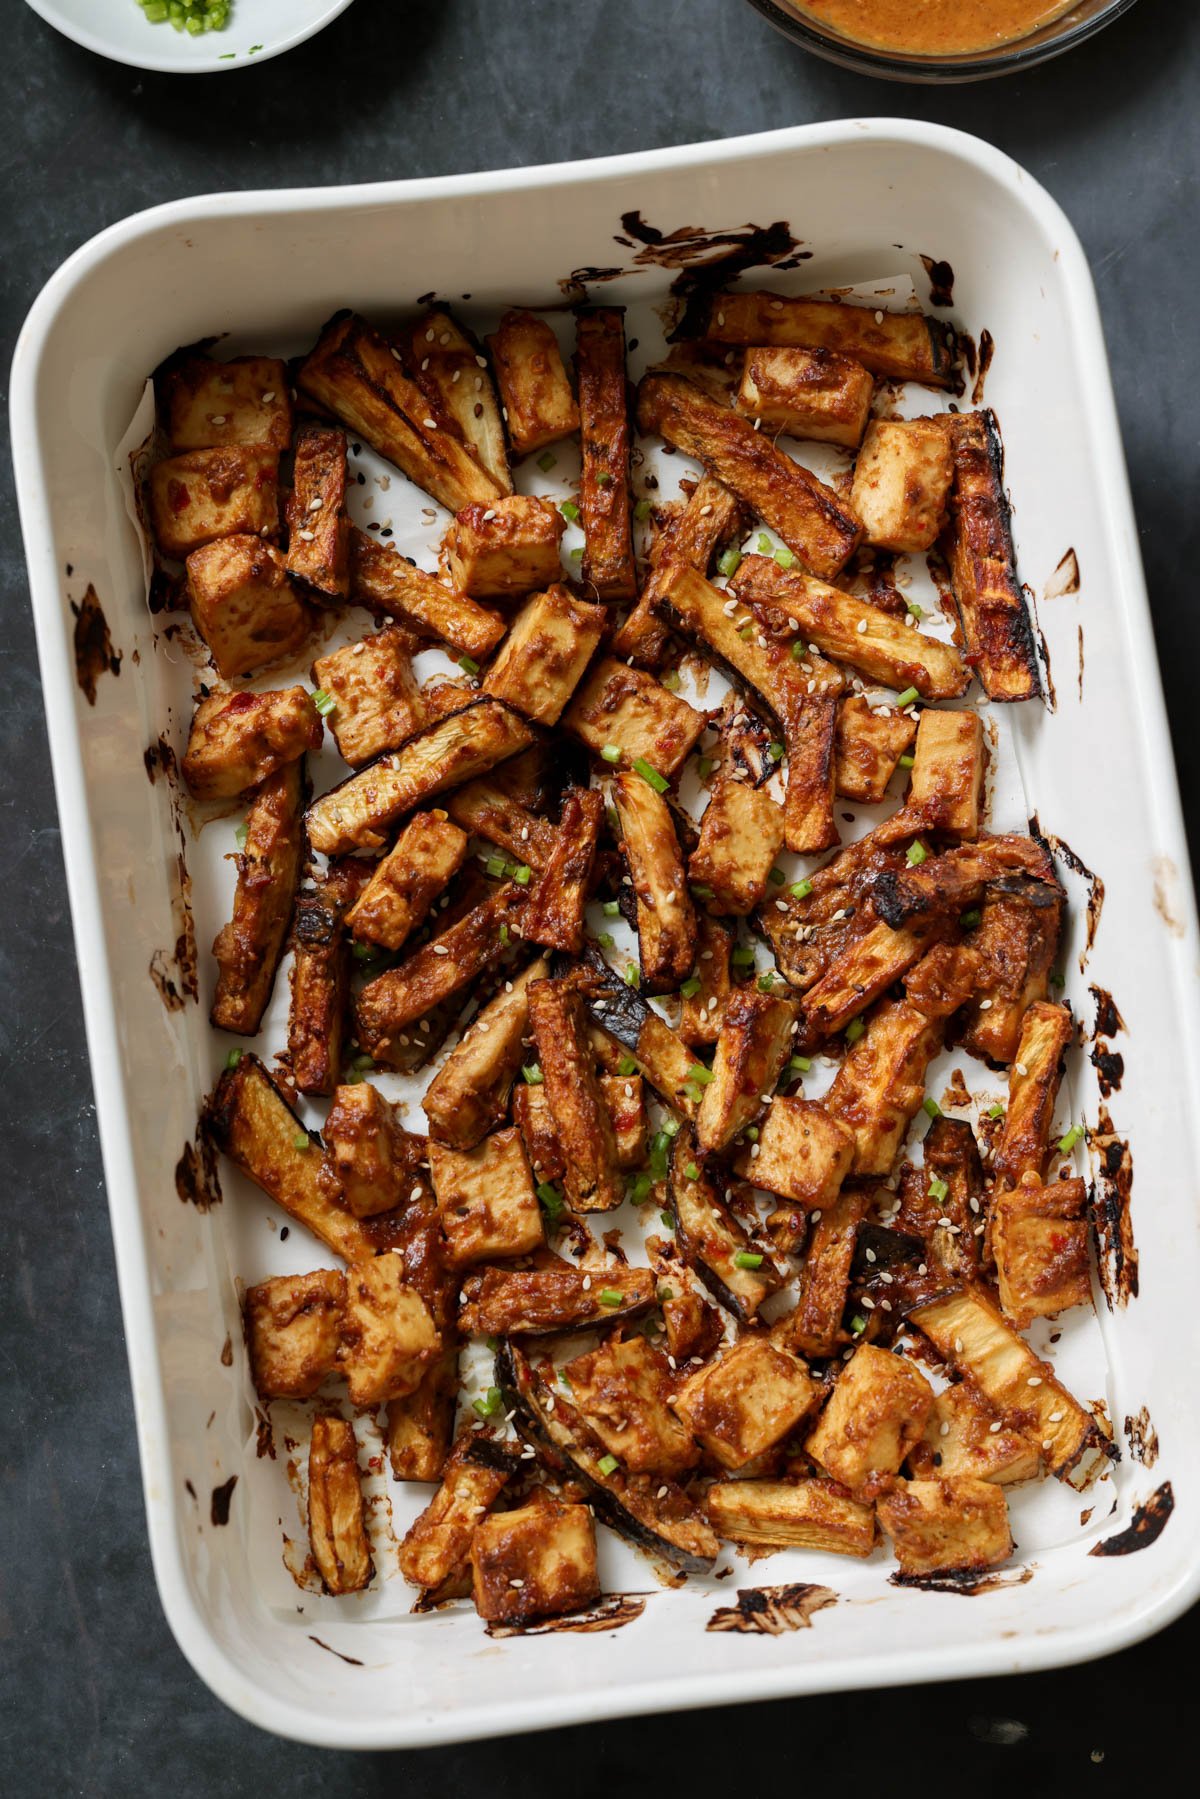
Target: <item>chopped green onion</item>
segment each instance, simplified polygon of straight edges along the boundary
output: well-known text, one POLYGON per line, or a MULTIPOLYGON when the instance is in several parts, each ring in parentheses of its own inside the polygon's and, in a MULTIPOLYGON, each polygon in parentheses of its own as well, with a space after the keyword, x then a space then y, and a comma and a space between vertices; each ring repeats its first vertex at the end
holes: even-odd
POLYGON ((596 484, 601 487, 606 487, 612 484, 612 474, 603 470, 596 473, 596 484))
POLYGON ((708 756, 700 756, 698 763, 698 772, 702 780, 707 780, 717 765, 715 758, 708 756))
POLYGON ((760 1134, 759 1130, 757 1126, 752 1125, 747 1127, 744 1133, 745 1138, 752 1143, 758 1141, 760 1134))
POLYGON ((922 1103, 924 1110, 931 1120, 935 1120, 942 1115, 941 1109, 937 1102, 930 1096, 926 1096, 922 1103))
POLYGON ((584 553, 583 547, 575 547, 569 553, 570 559, 574 561, 581 561, 584 553))
POLYGON ((928 1190, 929 1196, 941 1205, 946 1199, 949 1192, 948 1184, 942 1179, 938 1177, 934 1177, 929 1180, 928 1190))
POLYGON ((852 1019, 846 1027, 844 1035, 849 1045, 857 1042, 863 1035, 866 1028, 864 1021, 860 1016, 852 1019))
POLYGON ((477 1399, 472 1402, 473 1410, 482 1418, 492 1417, 503 1410, 503 1396, 501 1390, 497 1387, 488 1387, 486 1397, 477 1399))
POLYGON ((556 464, 556 458, 552 453, 547 450, 538 459, 538 466, 543 472, 548 473, 556 464))
POLYGON ((495 879, 506 875, 508 865, 504 858, 498 855, 492 855, 487 858, 485 865, 487 874, 495 879))
POLYGON ((915 764, 915 756, 909 753, 902 753, 898 759, 898 765, 902 768, 907 770, 913 768, 915 764))
POLYGON ((643 1170, 636 1174, 628 1186, 626 1198, 635 1203, 641 1203, 648 1197, 652 1186, 652 1178, 649 1172, 643 1170))
POLYGON ((480 666, 473 658, 465 654, 458 658, 458 666, 466 673, 470 676, 477 675, 480 671, 480 666))
POLYGON ((792 551, 784 546, 774 550, 774 559, 777 565, 786 570, 792 567, 796 559, 792 551))
POLYGON ((741 551, 735 546, 730 546, 722 554, 717 563, 718 574, 730 578, 736 571, 742 559, 741 551))
POLYGON ((618 901, 613 900, 604 902, 602 907, 603 915, 608 918, 617 918, 620 914, 620 906, 618 901))
POLYGON ((574 502, 569 500, 563 502, 560 507, 563 517, 572 523, 578 522, 581 516, 579 506, 574 502))
POLYGON ((757 540, 756 547, 759 554, 766 555, 772 554, 772 541, 768 534, 760 531, 757 536, 757 540))
POLYGON ((1005 1115, 1005 1106, 1001 1103, 996 1103, 988 1109, 987 1116, 992 1119, 1002 1119, 1005 1115))
POLYGON ((712 1083, 715 1077, 712 1071, 704 1065, 695 1061, 689 1068, 686 1078, 690 1081, 705 1086, 712 1083))
POLYGON ((1061 970, 1056 969, 1051 972, 1049 979, 1049 985, 1054 988, 1059 989, 1065 987, 1065 976, 1061 970))
POLYGON ((684 1173, 686 1178, 691 1181, 698 1181, 700 1172, 698 1167, 694 1162, 690 1162, 685 1166, 684 1173))
POLYGON ((866 1330, 866 1319, 862 1315, 856 1314, 851 1321, 851 1333, 857 1336, 866 1330))
POLYGON ((634 760, 633 769, 656 792, 661 794, 667 790, 670 784, 666 777, 661 774, 643 757, 639 757, 634 760))
POLYGON ((598 941, 605 949, 612 949, 615 945, 615 939, 611 933, 603 932, 598 935, 598 941))
POLYGON ((786 879, 782 870, 777 867, 773 867, 769 872, 768 878, 772 884, 779 885, 783 885, 786 879))
POLYGON ((672 1214, 663 1210, 660 1214, 660 1221, 664 1227, 673 1231, 675 1230, 675 1222, 672 1214))
POLYGON ((629 1055, 625 1055, 619 1061, 617 1067, 617 1074, 626 1077, 636 1074, 638 1070, 638 1065, 635 1059, 629 1055))
POLYGON ((768 754, 771 761, 775 763, 782 761, 785 751, 785 747, 782 742, 776 741, 771 741, 768 746, 768 754))
POLYGON ((312 697, 314 705, 320 715, 326 716, 332 713, 336 708, 337 702, 335 697, 322 688, 318 688, 313 691, 312 697))
POLYGON ((652 503, 644 498, 638 501, 634 509, 634 517, 639 522, 645 522, 650 516, 652 509, 652 503))
POLYGON ((923 844, 918 841, 910 845, 906 852, 906 860, 909 866, 914 867, 919 866, 927 860, 927 852, 923 844))
POLYGON ((811 1071, 812 1064, 809 1056, 795 1055, 790 1058, 789 1067, 803 1074, 811 1071))
POLYGON ((610 1475, 616 1471, 620 1465, 617 1456, 607 1452, 596 1464, 598 1472, 604 1476, 610 1475))
POLYGON ((754 629, 752 625, 748 623, 737 630, 737 635, 744 640, 749 640, 754 634, 754 629))
POLYGON ((792 642, 790 649, 790 655, 793 660, 799 662, 803 660, 806 652, 806 645, 802 640, 798 639, 792 642))
POLYGON ((512 878, 519 886, 527 886, 530 881, 532 872, 529 865, 522 864, 512 867, 512 878))
POLYGON ((696 883, 690 885, 689 890, 692 896, 704 902, 711 901, 714 897, 714 891, 711 885, 696 883))
POLYGON ((813 883, 811 879, 805 878, 792 884, 789 891, 794 898, 801 899, 808 897, 813 892, 813 883))
POLYGON ((501 1339, 496 1336, 490 1336, 486 1338, 486 1346, 491 1353, 496 1353, 500 1346, 501 1339))
POLYGON ((239 851, 244 850, 245 848, 248 836, 248 823, 244 821, 237 827, 235 834, 235 842, 239 851))
POLYGON ((600 1303, 607 1307, 617 1307, 623 1303, 623 1295, 619 1290, 611 1288, 603 1288, 598 1295, 600 1303))
POLYGON ((374 1059, 371 1055, 364 1052, 354 1058, 351 1064, 353 1069, 361 1073, 371 1071, 376 1065, 374 1059))
POLYGON ((509 942, 509 929, 506 923, 502 922, 499 927, 499 941, 502 946, 507 946, 509 942))
POLYGON ((662 1128, 664 1134, 670 1139, 674 1139, 678 1134, 681 1127, 680 1121, 676 1118, 672 1116, 664 1120, 662 1128))
POLYGON ((620 746, 610 743, 603 746, 601 753, 602 759, 611 764, 619 762, 621 755, 620 746))
POLYGON ((681 678, 677 670, 670 670, 661 676, 661 683, 668 691, 678 692, 681 686, 681 678))
POLYGON ((734 1258, 735 1267, 746 1270, 756 1270, 761 1267, 764 1259, 763 1254, 745 1251, 738 1251, 734 1258))
POLYGON ((773 971, 767 970, 759 976, 756 984, 758 991, 765 993, 769 993, 773 988, 775 981, 775 975, 773 971))
POLYGON ((573 1384, 565 1368, 559 1368, 557 1371, 557 1377, 564 1386, 573 1391, 573 1384))
POLYGON ((537 1198, 551 1220, 557 1219, 565 1209, 565 1203, 559 1190, 553 1183, 543 1182, 538 1185, 536 1189, 537 1198))
POLYGON ((673 1288, 668 1285, 664 1284, 657 1289, 656 1296, 660 1302, 668 1302, 675 1297, 673 1288))
POLYGON ((1076 1145, 1086 1134, 1084 1128, 1079 1125, 1072 1125, 1058 1143, 1058 1149, 1061 1154, 1066 1155, 1070 1153, 1076 1145))
POLYGON ((904 709, 917 700, 919 696, 915 687, 910 686, 897 696, 895 704, 898 709, 904 709))
POLYGON ((701 990, 702 983, 698 976, 691 976, 681 984, 679 991, 682 997, 686 999, 694 998, 701 990))
POLYGON ((530 1085, 541 1085, 544 1081, 543 1071, 539 1063, 535 1062, 528 1065, 522 1065, 522 1074, 526 1083, 530 1085))
POLYGON ((960 915, 960 925, 966 929, 974 929, 981 923, 981 911, 977 908, 972 908, 960 915))
POLYGON ((293 1136, 293 1148, 299 1151, 302 1150, 307 1151, 310 1146, 310 1138, 306 1132, 302 1131, 293 1136))
POLYGON ((753 966, 755 959, 755 952, 752 946, 743 944, 736 944, 731 953, 731 963, 737 967, 748 967, 753 966))
POLYGON ((657 1178, 662 1179, 667 1171, 667 1153, 670 1141, 665 1132, 658 1132, 652 1140, 649 1155, 650 1172, 657 1178))
POLYGON ((240 1049, 234 1048, 229 1051, 225 1063, 225 1068, 231 1071, 236 1069, 242 1057, 243 1053, 240 1049))
POLYGON ((640 972, 638 966, 632 962, 627 963, 624 973, 625 982, 630 986, 636 988, 640 986, 640 972))
POLYGON ((926 616, 925 611, 915 600, 907 599, 905 603, 907 613, 919 621, 926 616))

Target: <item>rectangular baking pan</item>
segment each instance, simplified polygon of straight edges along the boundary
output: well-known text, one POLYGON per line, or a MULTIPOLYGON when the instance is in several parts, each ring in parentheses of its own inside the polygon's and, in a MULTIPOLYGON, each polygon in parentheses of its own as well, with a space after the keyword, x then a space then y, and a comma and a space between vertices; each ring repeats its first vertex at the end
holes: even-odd
MULTIPOLYGON (((687 1706, 1052 1666, 1112 1651, 1162 1627, 1200 1591, 1200 1419, 1193 1388, 1200 1357, 1195 909, 1148 608, 1094 292, 1079 241, 1059 209, 1019 166, 972 137, 911 121, 855 120, 599 162, 355 188, 209 196, 149 211, 99 235, 52 277, 30 313, 15 356, 11 403, 17 477, 137 1418, 152 1555, 165 1610, 182 1649, 215 1693, 258 1725, 315 1744, 380 1748, 419 1745, 687 1706), (1020 568, 1036 602, 1057 708, 1026 707, 1002 721, 1028 809, 1069 841, 1072 907, 1066 989, 1088 1037, 1103 993, 1120 1008, 1124 1080, 1104 1103, 1109 1140, 1091 1154, 1106 1289, 1081 1398, 1105 1403, 1123 1455, 1111 1478, 1080 1498, 1056 1486, 1020 1515, 1016 1569, 970 1599, 893 1586, 888 1563, 796 1554, 666 1592, 630 1557, 615 1578, 651 1591, 640 1617, 619 1632, 487 1639, 469 1610, 412 1616, 395 1580, 389 1605, 352 1609, 298 1592, 279 1571, 279 1536, 264 1563, 260 1494, 284 1475, 257 1457, 232 1274, 257 1275, 242 1259, 251 1190, 233 1182, 211 1210, 187 1202, 179 1161, 216 1062, 202 1006, 164 1003, 161 959, 180 931, 175 829, 166 782, 147 780, 147 748, 185 733, 145 602, 140 547, 122 502, 117 450, 151 367, 176 345, 228 330, 230 348, 304 346, 333 309, 348 304, 388 319, 430 289, 464 308, 561 303, 602 272, 600 296, 633 309, 663 302, 681 267, 714 251, 713 237, 654 244, 687 228, 718 235, 783 222, 804 248, 788 274, 751 268, 749 282, 803 292, 900 273, 929 295, 925 256, 952 265, 954 322, 997 345, 985 394, 1002 419, 1020 568), (838 1595, 804 1627, 774 1634, 705 1628, 736 1588, 813 1582, 838 1595), (90 586, 103 607, 120 673, 100 675, 93 706, 75 680, 76 605, 90 586)), ((1084 1056, 1073 1074, 1072 1115, 1103 1124, 1096 1070, 1084 1056)), ((297 1231, 275 1271, 324 1260, 297 1231)), ((216 924, 196 901, 202 953, 216 924)))

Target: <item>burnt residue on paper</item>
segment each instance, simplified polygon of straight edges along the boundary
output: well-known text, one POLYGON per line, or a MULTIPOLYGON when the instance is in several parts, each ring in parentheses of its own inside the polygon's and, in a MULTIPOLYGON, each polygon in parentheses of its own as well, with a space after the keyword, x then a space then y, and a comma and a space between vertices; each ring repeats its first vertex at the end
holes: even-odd
POLYGON ((234 1473, 223 1483, 213 1488, 211 1496, 211 1523, 218 1527, 228 1525, 233 1492, 239 1477, 234 1473))
POLYGON ((1136 1507, 1129 1525, 1113 1536, 1094 1545, 1088 1554, 1105 1557, 1131 1554, 1151 1546, 1161 1535, 1173 1511, 1175 1502, 1171 1482, 1167 1480, 1146 1500, 1136 1507))
POLYGON ((1157 1432, 1151 1420, 1147 1407, 1143 1405, 1137 1412, 1125 1417, 1124 1426, 1131 1458, 1149 1468, 1154 1466, 1159 1456, 1159 1441, 1157 1432))
POLYGON ((147 598, 148 608, 152 614, 187 609, 188 597, 186 576, 181 572, 174 572, 156 562, 152 569, 147 598))
POLYGON ((585 1610, 557 1617, 542 1619, 523 1624, 488 1623, 485 1627, 488 1637, 537 1636, 562 1633, 592 1634, 615 1630, 634 1622, 644 1614, 646 1596, 635 1594, 612 1594, 585 1610))
POLYGON ((985 1593, 1029 1583, 1033 1576, 1033 1568, 1028 1566, 1015 1571, 989 1572, 970 1569, 944 1570, 928 1574, 904 1574, 896 1571, 889 1576, 889 1584, 899 1587, 967 1596, 978 1596, 985 1593))
POLYGON ((69 602, 75 619, 74 634, 74 654, 77 683, 90 705, 95 706, 98 680, 105 673, 119 675, 122 655, 114 649, 107 621, 100 601, 93 586, 89 584, 81 602, 69 602))
POLYGON ((181 1201, 195 1205, 198 1210, 205 1212, 222 1200, 216 1154, 208 1135, 201 1129, 195 1140, 186 1144, 175 1169, 176 1191, 181 1201))
POLYGON ((197 945, 191 899, 191 880, 182 850, 169 866, 171 878, 171 906, 177 935, 171 948, 154 951, 149 967, 149 973, 168 1011, 181 1011, 188 999, 199 1002, 199 974, 197 945))
POLYGON ((936 307, 951 307, 953 303, 953 290, 955 278, 953 268, 947 261, 935 259, 921 252, 920 257, 930 283, 930 304, 936 307))
POLYGON ((1078 698, 1082 704, 1083 692, 1085 665, 1085 650, 1084 629, 1081 622, 1077 627, 1078 665, 1078 698))
POLYGON ((786 1585, 756 1588, 738 1589, 734 1605, 718 1608, 705 1625, 705 1631, 776 1635, 811 1627, 814 1614, 837 1603, 839 1595, 827 1587, 808 1583, 791 1583, 786 1585))
POLYGON ((992 363, 995 351, 995 342, 991 332, 984 328, 980 333, 976 368, 972 370, 974 377, 971 395, 972 404, 977 407, 983 404, 986 379, 992 363))
POLYGON ((1125 1031, 1124 1021, 1109 992, 1095 983, 1089 987, 1096 1007, 1096 1015, 1090 1059, 1095 1067, 1102 1096, 1107 1098, 1120 1088, 1124 1075, 1124 1059, 1120 1053, 1111 1049, 1108 1038, 1125 1031))
POLYGON ((335 1649, 316 1636, 310 1634, 309 1640, 325 1651, 335 1656, 348 1665, 359 1667, 364 1665, 360 1659, 348 1655, 335 1649))
POLYGON ((1098 1173, 1092 1196, 1092 1219, 1101 1282, 1110 1311, 1137 1296, 1139 1287, 1138 1256, 1134 1241, 1131 1217, 1133 1162, 1128 1142, 1116 1133, 1106 1108, 1101 1104, 1096 1128, 1089 1132, 1089 1145, 1098 1158, 1098 1173))
POLYGON ((1029 820, 1029 834, 1059 858, 1088 885, 1088 895, 1086 913, 1086 949, 1080 959, 1081 971, 1094 945, 1105 896, 1105 886, 1102 878, 1093 872, 1061 837, 1043 832, 1036 813, 1029 820))
POLYGON ((261 1408, 255 1407, 256 1423, 256 1458, 276 1460, 276 1450, 274 1440, 273 1427, 269 1412, 264 1412, 261 1408))
POLYGON ((1057 695, 1052 673, 1050 653, 1045 634, 1038 621, 1035 600, 1031 589, 1022 583, 1022 592, 1025 600, 1027 617, 1030 624, 1030 631, 1034 641, 1035 652, 1042 669, 1041 684, 1044 700, 1048 710, 1053 714, 1057 709, 1057 695))
POLYGON ((1182 938, 1185 934, 1185 926, 1177 912, 1177 898, 1179 883, 1178 869, 1172 857, 1164 855, 1156 858, 1153 867, 1153 902, 1158 915, 1173 935, 1182 938))
POLYGON ((1045 587, 1043 595, 1044 599, 1049 600, 1077 593, 1080 589, 1080 572, 1077 554, 1073 547, 1067 550, 1061 558, 1045 587))
POLYGON ((143 753, 143 760, 148 779, 153 786, 161 775, 171 784, 176 779, 178 771, 177 758, 173 747, 165 735, 160 735, 143 753))

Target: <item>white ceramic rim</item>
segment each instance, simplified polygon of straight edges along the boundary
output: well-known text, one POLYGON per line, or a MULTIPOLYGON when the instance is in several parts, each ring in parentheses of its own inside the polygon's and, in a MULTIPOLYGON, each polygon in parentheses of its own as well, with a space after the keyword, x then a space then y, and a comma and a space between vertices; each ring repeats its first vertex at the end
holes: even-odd
MULTIPOLYGON (((145 55, 128 54, 115 48, 101 33, 89 30, 64 17, 55 0, 25 0, 31 9, 46 23, 73 42, 110 61, 158 73, 193 75, 227 72, 254 66, 280 55, 313 37, 347 9, 353 0, 329 0, 319 16, 262 46, 252 57, 239 51, 234 59, 192 64, 181 59, 154 55, 152 50, 166 28, 168 39, 175 39, 172 28, 147 25, 148 49, 145 55)), ((144 213, 133 216, 141 219, 150 215, 144 213)), ((159 214, 169 209, 152 209, 159 214)))
MULTIPOLYGON (((111 982, 104 948, 99 890, 90 841, 72 670, 61 625, 60 575, 37 451, 35 396, 39 361, 58 310, 99 265, 163 226, 267 213, 334 212, 348 202, 374 205, 541 187, 553 189, 657 170, 697 169, 777 152, 832 147, 873 139, 934 149, 1017 192, 1020 203, 1059 246, 1064 294, 1084 358, 1094 373, 1082 396, 1109 523, 1109 552, 1132 624, 1128 677, 1149 756, 1162 774, 1152 796, 1160 842, 1181 871, 1190 869, 1179 791, 1113 391, 1094 284, 1079 238, 1058 204, 1017 162, 971 135, 918 121, 877 118, 829 122, 645 153, 511 170, 334 188, 220 194, 183 200, 142 212, 103 231, 73 254, 48 281, 29 312, 13 358, 10 407, 17 487, 42 675, 50 746, 134 1398, 152 1559, 164 1611, 180 1648, 201 1678, 232 1710, 263 1729, 323 1748, 330 1740, 308 1710, 257 1688, 214 1641, 186 1581, 170 1493, 169 1438, 152 1311, 150 1276, 136 1217, 124 1197, 136 1189, 111 982)), ((406 1715, 401 1705, 386 1718, 344 1722, 338 1746, 361 1749, 420 1747, 635 1715, 792 1696, 812 1688, 812 1666, 798 1661, 784 1668, 702 1675, 681 1671, 621 1693, 618 1705, 605 1690, 579 1691, 570 1705, 531 1691, 519 1707, 506 1702, 437 1718, 406 1715)), ((1162 1595, 1112 1617, 1102 1629, 1080 1626, 1004 1645, 991 1641, 956 1651, 952 1666, 930 1649, 905 1655, 902 1684, 1039 1670, 1084 1662, 1135 1644, 1168 1625, 1200 1597, 1200 1544, 1191 1564, 1162 1595)), ((864 1654, 851 1670, 823 1671, 821 1692, 898 1685, 894 1653, 864 1654)), ((1179 883, 1185 942, 1193 941, 1197 904, 1190 876, 1179 883)), ((1193 1044, 1200 1036, 1200 1009, 1184 982, 1177 997, 1193 1044)))

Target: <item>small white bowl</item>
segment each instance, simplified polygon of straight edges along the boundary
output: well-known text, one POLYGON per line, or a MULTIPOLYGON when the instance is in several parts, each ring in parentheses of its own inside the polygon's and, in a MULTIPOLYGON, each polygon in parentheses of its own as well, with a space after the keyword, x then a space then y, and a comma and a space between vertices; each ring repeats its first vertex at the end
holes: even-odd
POLYGON ((194 36, 176 30, 168 23, 150 24, 136 0, 26 0, 49 25, 82 46, 109 59, 143 69, 169 73, 205 73, 234 70, 279 55, 316 34, 347 8, 352 0, 232 0, 231 18, 225 29, 194 36))

